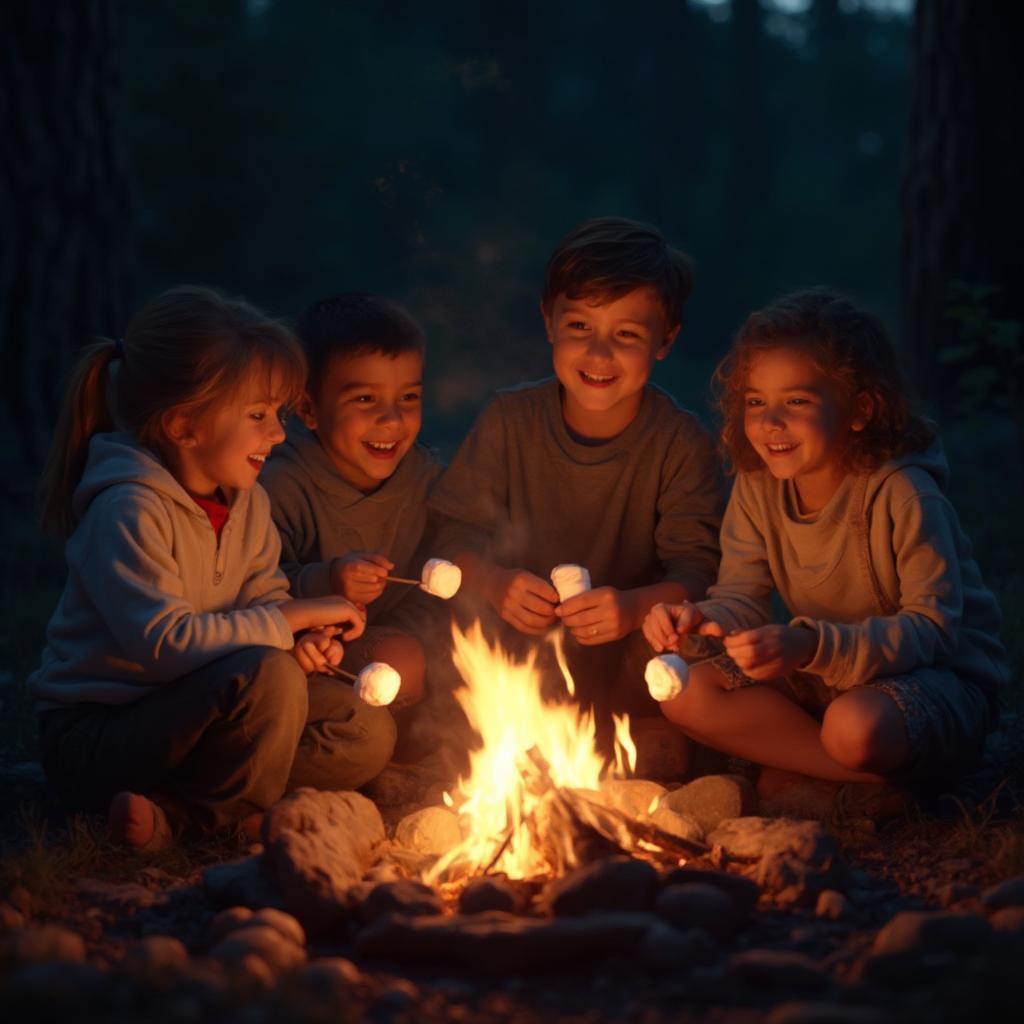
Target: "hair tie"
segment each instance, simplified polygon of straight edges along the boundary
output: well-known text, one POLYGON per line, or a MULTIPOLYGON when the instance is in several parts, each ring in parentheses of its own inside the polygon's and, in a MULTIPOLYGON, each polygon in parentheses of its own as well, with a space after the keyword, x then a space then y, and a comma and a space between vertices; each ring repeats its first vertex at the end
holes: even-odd
POLYGON ((114 341, 114 358, 119 358, 124 360, 125 356, 123 341, 120 337, 114 341))

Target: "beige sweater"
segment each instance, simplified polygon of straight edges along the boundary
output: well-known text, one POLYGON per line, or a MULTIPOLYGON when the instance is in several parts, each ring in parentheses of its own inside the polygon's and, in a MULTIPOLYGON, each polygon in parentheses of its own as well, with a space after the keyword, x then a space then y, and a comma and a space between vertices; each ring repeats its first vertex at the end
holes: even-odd
POLYGON ((278 568, 280 542, 271 521, 268 497, 259 486, 235 494, 219 542, 206 515, 156 457, 126 433, 94 435, 84 476, 73 497, 79 524, 65 547, 69 579, 50 622, 40 668, 28 680, 39 709, 83 702, 120 704, 138 700, 154 687, 168 683, 224 655, 249 646, 293 647, 293 634, 276 604, 288 598, 287 580, 278 568))
POLYGON ((429 506, 438 523, 441 553, 450 557, 462 550, 478 550, 505 566, 524 568, 545 579, 557 563, 577 563, 588 568, 594 588, 607 585, 626 590, 666 580, 680 582, 699 594, 715 579, 722 490, 717 461, 710 436, 693 415, 677 406, 671 397, 651 384, 645 387, 640 412, 622 434, 600 445, 580 444, 565 428, 557 379, 500 391, 483 412, 432 493, 429 506))
POLYGON ((913 673, 917 667, 942 667, 989 690, 1006 683, 1009 675, 1005 651, 999 639, 1000 614, 994 598, 985 585, 954 510, 943 492, 947 468, 938 442, 930 450, 887 463, 869 475, 849 475, 825 508, 813 517, 799 516, 792 482, 776 480, 765 468, 738 475, 722 526, 722 562, 718 580, 700 606, 703 613, 729 630, 755 627, 771 621, 771 594, 776 589, 792 616, 791 624, 816 631, 818 648, 804 671, 820 677, 830 687, 842 690, 879 678, 913 673))

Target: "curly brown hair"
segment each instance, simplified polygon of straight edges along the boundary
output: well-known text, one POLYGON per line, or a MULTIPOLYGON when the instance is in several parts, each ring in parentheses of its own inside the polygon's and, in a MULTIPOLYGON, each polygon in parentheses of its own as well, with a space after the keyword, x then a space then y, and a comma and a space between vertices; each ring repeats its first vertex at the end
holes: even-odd
POLYGON ((777 347, 791 347, 807 354, 821 373, 835 386, 845 407, 850 409, 858 395, 868 394, 872 403, 870 419, 862 431, 853 432, 842 456, 844 469, 850 472, 871 471, 889 459, 927 448, 935 436, 933 427, 919 414, 912 390, 901 370, 887 331, 881 320, 841 294, 824 288, 795 291, 750 314, 738 331, 730 349, 715 370, 712 382, 713 399, 720 422, 720 445, 731 472, 760 468, 764 465, 744 433, 745 392, 750 367, 757 354, 777 347))

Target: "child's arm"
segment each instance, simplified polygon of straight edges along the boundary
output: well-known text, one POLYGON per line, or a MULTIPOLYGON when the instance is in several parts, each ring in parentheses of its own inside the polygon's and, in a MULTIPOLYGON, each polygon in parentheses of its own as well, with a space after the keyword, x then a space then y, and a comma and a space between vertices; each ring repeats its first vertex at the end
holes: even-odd
POLYGON ((887 513, 893 524, 892 545, 900 584, 899 611, 891 616, 874 616, 853 624, 797 616, 790 624, 808 630, 815 641, 812 656, 804 669, 823 678, 826 684, 842 691, 882 676, 898 675, 948 659, 956 651, 963 606, 956 513, 943 496, 916 494, 887 513))

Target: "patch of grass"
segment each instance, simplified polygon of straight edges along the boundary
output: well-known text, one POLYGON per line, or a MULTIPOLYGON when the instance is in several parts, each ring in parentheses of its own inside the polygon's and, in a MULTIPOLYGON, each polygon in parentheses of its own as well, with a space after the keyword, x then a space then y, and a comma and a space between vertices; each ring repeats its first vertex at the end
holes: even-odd
POLYGON ((105 822, 99 816, 80 814, 69 817, 63 826, 55 828, 48 824, 33 806, 24 806, 21 815, 21 836, 0 859, 0 894, 22 885, 42 905, 59 903, 73 888, 79 879, 89 877, 115 882, 137 881, 143 868, 156 868, 176 877, 188 877, 203 867, 244 855, 249 841, 236 832, 215 833, 198 840, 178 840, 160 852, 140 853, 111 841, 105 822))

